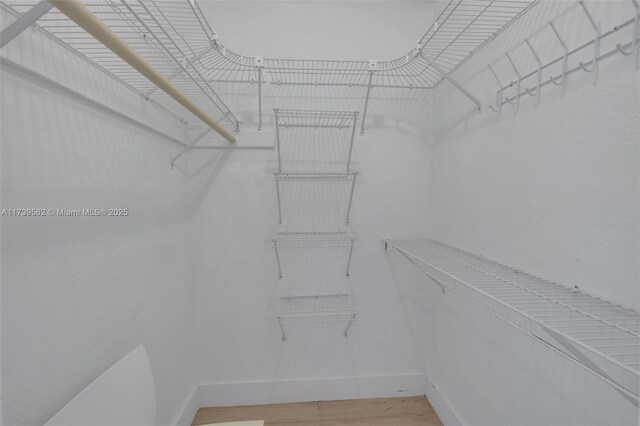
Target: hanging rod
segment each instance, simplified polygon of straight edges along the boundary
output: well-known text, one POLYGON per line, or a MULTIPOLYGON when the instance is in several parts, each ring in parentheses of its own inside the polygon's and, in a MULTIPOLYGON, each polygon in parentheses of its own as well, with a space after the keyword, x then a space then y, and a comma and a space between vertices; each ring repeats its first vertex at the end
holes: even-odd
POLYGON ((149 63, 130 47, 105 24, 78 0, 48 0, 52 5, 99 41, 119 57, 143 75, 198 118, 231 143, 236 143, 236 138, 219 124, 208 116, 201 108, 197 106, 149 63))

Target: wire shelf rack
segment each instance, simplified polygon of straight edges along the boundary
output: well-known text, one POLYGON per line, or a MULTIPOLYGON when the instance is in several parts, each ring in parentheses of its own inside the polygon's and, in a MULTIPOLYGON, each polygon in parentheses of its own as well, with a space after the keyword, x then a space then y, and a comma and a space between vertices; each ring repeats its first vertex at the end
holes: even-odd
POLYGON ((322 288, 326 292, 334 292, 343 291, 346 286, 345 279, 350 277, 350 268, 355 239, 348 231, 302 232, 284 232, 276 232, 273 241, 273 245, 278 268, 279 279, 285 279, 282 287, 287 295, 295 294, 316 294, 322 288))
POLYGON ((278 171, 282 172, 283 168, 301 170, 332 172, 350 171, 353 148, 358 112, 350 111, 323 111, 274 109, 276 136, 276 143, 278 158, 278 171))
POLYGON ((288 231, 306 231, 315 232, 342 229, 349 223, 352 203, 358 172, 327 173, 321 172, 275 172, 275 179, 279 221, 280 225, 284 225, 288 231))
MULTIPOLYGON (((174 1, 158 0, 153 1, 133 0, 121 1, 106 0, 84 4, 104 23, 196 104, 232 133, 239 129, 239 121, 212 87, 203 73, 204 69, 200 63, 206 53, 215 48, 213 43, 199 24, 200 19, 190 2, 180 3, 174 1)), ((134 91, 142 97, 159 105, 185 123, 200 124, 199 120, 115 54, 54 8, 41 17, 37 22, 38 28, 134 91)), ((21 1, 1 1, 2 11, 18 17, 32 8, 37 2, 21 1)))
POLYGON ((448 289, 455 290, 496 315, 560 351, 589 368, 600 377, 630 393, 633 398, 638 399, 640 382, 640 313, 636 311, 581 292, 575 288, 568 288, 431 240, 384 240, 386 249, 401 256, 412 263, 439 285, 444 293, 448 289))
MULTIPOLYGON (((187 58, 206 82, 239 82, 254 83, 263 81, 263 69, 272 84, 351 86, 362 86, 412 88, 433 88, 443 77, 422 56, 427 55, 447 72, 454 69, 540 0, 451 0, 419 40, 416 46, 404 55, 389 61, 300 59, 269 58, 241 55, 226 47, 212 29, 197 2, 173 0, 127 0, 128 3, 106 0, 87 5, 111 26, 121 30, 117 33, 131 36, 133 41, 141 41, 143 31, 148 31, 146 43, 157 36, 170 38, 169 50, 180 60, 187 58), (127 4, 134 9, 136 16, 128 10, 127 4), (145 23, 138 21, 138 16, 143 18, 145 23)), ((92 55, 88 56, 111 73, 121 77, 120 64, 92 55)), ((52 31, 53 35, 85 54, 87 49, 67 33, 52 31)), ((35 5, 36 1, 5 0, 4 4, 21 13, 35 5)), ((43 28, 48 31, 53 20, 68 26, 69 21, 57 12, 50 12, 43 19, 43 28)), ((169 71, 180 71, 171 65, 169 71)), ((130 74, 127 78, 140 78, 130 74)))
POLYGON ((275 317, 278 321, 281 330, 283 342, 287 340, 287 335, 285 331, 285 325, 318 323, 333 322, 348 322, 343 332, 344 336, 348 336, 349 329, 358 316, 358 312, 355 308, 350 294, 329 294, 327 295, 301 296, 287 296, 279 298, 277 302, 275 317))

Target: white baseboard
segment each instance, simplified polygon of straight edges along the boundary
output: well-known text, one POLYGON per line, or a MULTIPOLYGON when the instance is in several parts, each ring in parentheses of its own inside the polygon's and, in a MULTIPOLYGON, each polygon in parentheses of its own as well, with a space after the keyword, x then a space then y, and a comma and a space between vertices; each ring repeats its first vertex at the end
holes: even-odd
POLYGON ((180 411, 178 415, 172 423, 172 426, 190 426, 195 416, 197 411, 200 407, 198 404, 198 392, 200 386, 196 385, 186 398, 180 411))
POLYGON ((199 407, 245 405, 328 400, 409 396, 417 396, 424 395, 427 384, 427 378, 422 374, 408 374, 406 375, 356 377, 325 378, 321 379, 303 379, 247 382, 225 382, 207 383, 199 385, 186 400, 182 412, 176 417, 175 426, 189 426, 199 407))
POLYGON ((431 405, 434 409, 440 419, 445 426, 462 426, 460 419, 438 389, 429 378, 425 376, 426 386, 425 394, 431 405))

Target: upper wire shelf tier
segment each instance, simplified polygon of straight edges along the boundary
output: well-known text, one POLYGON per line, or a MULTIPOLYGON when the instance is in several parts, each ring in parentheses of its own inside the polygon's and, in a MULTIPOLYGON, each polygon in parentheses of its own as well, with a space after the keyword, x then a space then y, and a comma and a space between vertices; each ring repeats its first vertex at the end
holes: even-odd
POLYGON ((440 286, 444 292, 446 288, 455 290, 513 325, 543 341, 589 368, 602 378, 631 393, 633 398, 638 399, 640 382, 640 313, 636 311, 545 280, 431 240, 385 240, 385 247, 411 262, 440 286))
POLYGON ((358 172, 339 172, 335 173, 315 172, 274 172, 277 181, 353 181, 356 179, 358 172))
MULTIPOLYGON (((85 3, 86 7, 192 101, 229 131, 234 133, 239 127, 239 121, 212 87, 205 74, 206 68, 200 62, 210 50, 215 48, 213 41, 209 38, 200 23, 202 19, 189 2, 134 0, 105 0, 85 3)), ((185 123, 201 124, 199 120, 137 71, 59 11, 54 8, 37 20, 37 26, 47 34, 61 42, 75 53, 92 63, 146 99, 154 102, 185 123)), ((2 10, 17 17, 31 9, 36 2, 12 1, 1 1, 2 10)))
POLYGON ((358 112, 354 111, 329 111, 307 110, 296 110, 274 109, 275 119, 278 126, 287 127, 300 127, 323 128, 352 128, 358 116, 358 112))
POLYGON ((283 168, 300 172, 306 170, 310 172, 350 172, 355 133, 357 122, 358 112, 352 111, 331 111, 274 109, 276 133, 276 142, 278 158, 278 171, 282 172, 283 168))
MULTIPOLYGON (((275 84, 387 87, 408 88, 432 88, 442 80, 442 75, 429 61, 448 72, 458 67, 476 51, 540 0, 451 0, 413 48, 407 53, 389 61, 353 60, 339 60, 266 58, 242 55, 226 47, 212 28, 195 0, 129 0, 121 2, 106 0, 86 4, 128 42, 134 42, 136 47, 143 48, 146 59, 161 59, 169 64, 164 69, 169 76, 182 71, 173 62, 172 54, 180 61, 186 60, 191 75, 207 82, 244 82, 249 83, 262 82, 265 75, 275 84), (167 46, 158 50, 169 50, 163 53, 152 47, 156 36, 167 46)), ((119 62, 103 58, 91 51, 97 49, 103 53, 108 53, 87 35, 56 30, 54 26, 73 27, 60 13, 51 11, 42 18, 43 28, 143 94, 152 89, 141 77, 119 62)), ((2 2, 18 13, 23 13, 38 2, 30 1, 6 0, 2 2)))

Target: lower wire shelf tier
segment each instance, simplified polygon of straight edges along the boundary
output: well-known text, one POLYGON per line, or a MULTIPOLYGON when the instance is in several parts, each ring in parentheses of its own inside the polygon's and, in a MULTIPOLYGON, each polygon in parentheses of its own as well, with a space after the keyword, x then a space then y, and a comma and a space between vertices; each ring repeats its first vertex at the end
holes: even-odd
POLYGON ((278 321, 282 334, 282 340, 287 341, 287 336, 284 325, 303 324, 329 322, 345 322, 347 323, 343 333, 345 337, 348 336, 348 332, 353 322, 357 319, 358 313, 355 308, 350 294, 327 294, 323 295, 303 296, 285 296, 278 298, 275 316, 278 321))
POLYGON ((534 276, 431 240, 384 240, 385 249, 402 257, 416 267, 435 282, 445 294, 449 289, 455 291, 499 317, 584 365, 601 378, 622 390, 637 401, 639 396, 640 378, 640 313, 631 309, 534 276))

